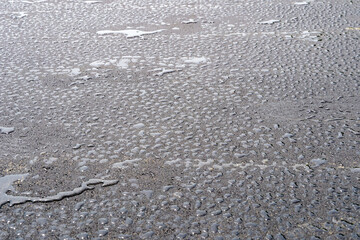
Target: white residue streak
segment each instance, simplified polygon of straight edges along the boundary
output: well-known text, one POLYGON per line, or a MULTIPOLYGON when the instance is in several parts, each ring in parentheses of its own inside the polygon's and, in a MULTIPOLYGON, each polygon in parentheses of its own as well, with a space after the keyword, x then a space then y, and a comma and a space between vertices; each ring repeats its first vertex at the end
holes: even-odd
POLYGON ((261 21, 263 22, 258 22, 258 24, 272 24, 280 22, 280 20, 271 19, 273 20, 261 21))
MULTIPOLYGON (((162 76, 166 74, 171 73, 178 71, 180 70, 174 69, 169 69, 161 68, 163 69, 159 70, 161 72, 156 73, 155 76, 162 76)), ((156 68, 154 71, 157 70, 156 68)))
POLYGON ((321 34, 321 32, 317 32, 315 31, 311 32, 307 31, 300 32, 300 35, 298 37, 298 39, 302 40, 313 41, 319 41, 319 34, 321 34))
POLYGON ((190 20, 182 21, 182 24, 190 24, 197 23, 197 21, 193 19, 188 19, 190 20))
POLYGON ((80 68, 75 68, 71 69, 71 70, 69 74, 71 76, 76 76, 81 74, 80 68))
POLYGON ((112 30, 102 30, 97 32, 97 34, 101 35, 118 34, 124 34, 128 38, 140 37, 144 35, 148 35, 158 33, 163 31, 166 29, 162 29, 153 31, 145 31, 130 29, 128 30, 120 30, 116 31, 112 30))
POLYGON ((128 67, 130 63, 134 63, 138 62, 138 61, 140 58, 140 56, 125 56, 123 57, 118 61, 116 65, 120 68, 125 69, 123 68, 128 68, 128 67))
POLYGON ((89 64, 89 65, 93 67, 98 68, 102 66, 104 66, 108 63, 105 61, 98 60, 98 61, 93 62, 89 64))
POLYGON ((18 174, 16 175, 8 175, 0 178, 0 207, 6 203, 10 203, 10 206, 27 202, 45 202, 58 201, 64 199, 62 198, 70 197, 81 194, 82 192, 95 188, 91 185, 94 185, 102 183, 102 187, 110 186, 118 183, 118 180, 91 179, 87 181, 82 183, 81 186, 74 189, 70 191, 60 192, 56 195, 44 197, 36 197, 20 196, 8 195, 7 193, 10 191, 14 191, 12 184, 17 181, 23 181, 29 174, 18 174))
POLYGON ((84 3, 91 4, 101 3, 101 1, 84 1, 84 3))
POLYGON ((31 4, 38 3, 46 2, 48 0, 42 0, 28 1, 25 0, 20 2, 25 3, 31 4))
POLYGON ((303 2, 296 2, 293 4, 298 5, 307 5, 310 3, 305 1, 303 2))

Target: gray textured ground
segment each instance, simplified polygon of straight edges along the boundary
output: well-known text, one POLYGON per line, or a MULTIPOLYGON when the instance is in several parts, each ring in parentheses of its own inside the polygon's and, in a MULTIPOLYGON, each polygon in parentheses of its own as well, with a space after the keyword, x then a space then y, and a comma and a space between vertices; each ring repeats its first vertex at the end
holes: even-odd
POLYGON ((0 7, 0 239, 287 239, 360 239, 360 118, 359 69, 360 3, 355 0, 307 0, 303 2, 276 0, 211 0, 207 1, 113 0, 88 1, 76 0, 2 0, 0 7))

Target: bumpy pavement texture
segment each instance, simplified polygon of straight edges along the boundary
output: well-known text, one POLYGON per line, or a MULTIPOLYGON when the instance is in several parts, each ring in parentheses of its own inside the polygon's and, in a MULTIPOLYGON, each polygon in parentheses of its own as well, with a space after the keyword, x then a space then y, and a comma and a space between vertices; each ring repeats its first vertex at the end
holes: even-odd
POLYGON ((169 0, 103 0, 95 1, 73 0, 2 0, 0 8, 0 239, 293 239, 360 239, 360 87, 359 48, 360 26, 360 3, 356 0, 306 0, 302 2, 279 0, 169 0))

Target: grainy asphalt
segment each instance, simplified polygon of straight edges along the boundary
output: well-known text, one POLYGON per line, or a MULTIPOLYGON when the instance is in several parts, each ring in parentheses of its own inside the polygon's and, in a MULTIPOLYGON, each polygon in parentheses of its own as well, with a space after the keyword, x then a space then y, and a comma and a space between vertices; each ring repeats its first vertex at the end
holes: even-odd
POLYGON ((0 8, 0 239, 293 239, 360 239, 360 141, 360 70, 359 66, 360 2, 353 0, 306 0, 302 2, 278 0, 192 0, 104 0, 100 1, 66 0, 2 0, 0 8))

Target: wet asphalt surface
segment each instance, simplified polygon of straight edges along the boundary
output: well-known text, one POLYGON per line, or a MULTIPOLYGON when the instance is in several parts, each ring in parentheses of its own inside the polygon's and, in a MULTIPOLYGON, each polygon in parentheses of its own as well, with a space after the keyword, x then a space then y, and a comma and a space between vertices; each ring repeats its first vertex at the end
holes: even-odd
POLYGON ((300 239, 360 239, 360 90, 359 46, 360 28, 360 3, 353 0, 308 1, 258 0, 163 1, 117 0, 90 1, 26 0, 3 0, 0 7, 0 239, 300 239))

